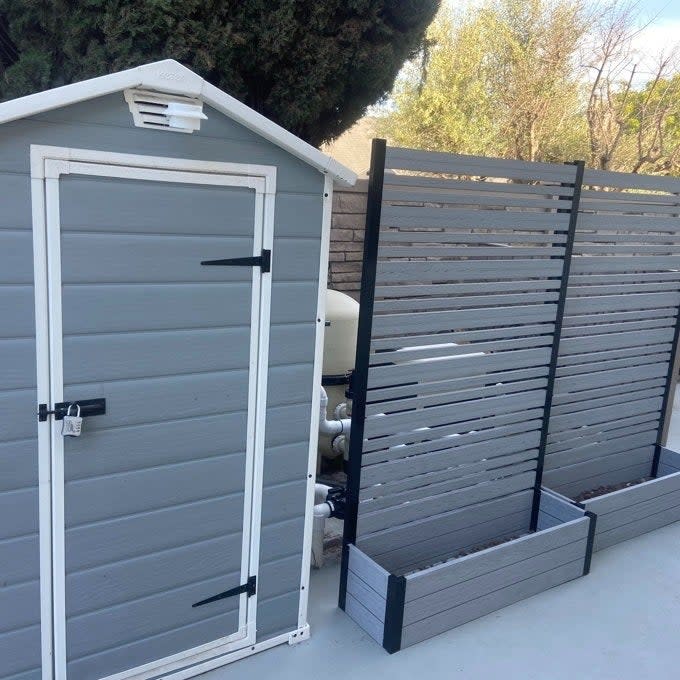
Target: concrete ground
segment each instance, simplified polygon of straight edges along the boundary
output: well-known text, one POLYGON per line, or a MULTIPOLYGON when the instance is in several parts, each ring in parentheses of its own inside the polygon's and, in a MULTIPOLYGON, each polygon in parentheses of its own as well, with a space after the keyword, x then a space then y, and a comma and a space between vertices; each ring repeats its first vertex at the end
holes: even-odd
MULTIPOLYGON (((339 568, 337 562, 313 573, 310 592, 311 640, 292 647, 280 646, 203 675, 204 680, 246 680, 259 679, 294 680, 315 676, 356 680, 432 680, 452 677, 476 680, 668 680, 680 678, 680 522, 597 553, 590 576, 557 587, 390 656, 336 607, 339 568)), ((675 412, 669 437, 668 447, 680 447, 680 411, 675 412)))

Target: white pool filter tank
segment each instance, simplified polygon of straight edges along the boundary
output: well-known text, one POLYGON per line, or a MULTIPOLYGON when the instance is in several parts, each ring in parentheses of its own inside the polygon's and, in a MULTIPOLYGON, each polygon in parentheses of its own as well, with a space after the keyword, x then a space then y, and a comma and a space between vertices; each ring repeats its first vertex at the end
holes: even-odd
MULTIPOLYGON (((344 394, 347 388, 347 375, 354 369, 359 311, 359 304, 350 296, 335 290, 326 290, 326 322, 323 359, 323 377, 322 384, 328 396, 327 416, 328 420, 338 420, 350 418, 351 404, 344 394)), ((319 439, 319 456, 334 458, 343 454, 343 440, 320 432, 319 439)))

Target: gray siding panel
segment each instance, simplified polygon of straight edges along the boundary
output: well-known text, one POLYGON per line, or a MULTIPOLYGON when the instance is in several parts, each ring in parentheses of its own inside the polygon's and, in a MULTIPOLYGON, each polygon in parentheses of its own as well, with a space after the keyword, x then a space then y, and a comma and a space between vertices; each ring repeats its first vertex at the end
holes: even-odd
MULTIPOLYGON (((30 199, 30 183, 24 175, 0 174, 0 308, 3 314, 0 329, 0 404, 4 415, 0 433, 0 566, 0 678, 19 676, 18 680, 32 680, 39 675, 40 653, 40 613, 37 484, 36 372, 34 331, 33 262, 30 199)), ((4 143, 0 135, 0 150, 4 143)))

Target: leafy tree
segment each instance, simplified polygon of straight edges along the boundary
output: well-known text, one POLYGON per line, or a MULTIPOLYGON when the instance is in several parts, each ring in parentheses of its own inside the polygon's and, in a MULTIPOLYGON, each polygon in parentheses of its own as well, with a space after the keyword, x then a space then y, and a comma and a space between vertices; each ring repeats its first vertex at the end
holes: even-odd
POLYGON ((429 53, 424 70, 414 65, 398 83, 394 96, 395 108, 382 120, 381 131, 396 143, 437 150, 508 157, 530 160, 552 160, 569 158, 581 151, 585 122, 580 114, 582 85, 574 73, 574 56, 585 29, 581 4, 572 0, 487 0, 482 5, 474 5, 463 13, 456 13, 444 6, 427 34, 429 53))
POLYGON ((211 0, 0 0, 0 98, 6 99, 164 58, 175 58, 208 80, 316 146, 349 128, 369 106, 390 90, 403 63, 417 52, 424 33, 437 10, 438 0, 211 0))

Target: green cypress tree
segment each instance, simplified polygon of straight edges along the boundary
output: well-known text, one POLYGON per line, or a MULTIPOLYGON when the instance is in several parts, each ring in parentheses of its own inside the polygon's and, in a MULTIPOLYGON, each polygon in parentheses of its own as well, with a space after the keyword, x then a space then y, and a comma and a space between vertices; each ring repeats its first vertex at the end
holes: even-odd
POLYGON ((340 134, 355 122, 369 106, 389 91, 402 64, 416 53, 440 0, 0 0, 0 99, 6 99, 165 58, 174 58, 242 101, 316 146, 340 134))

